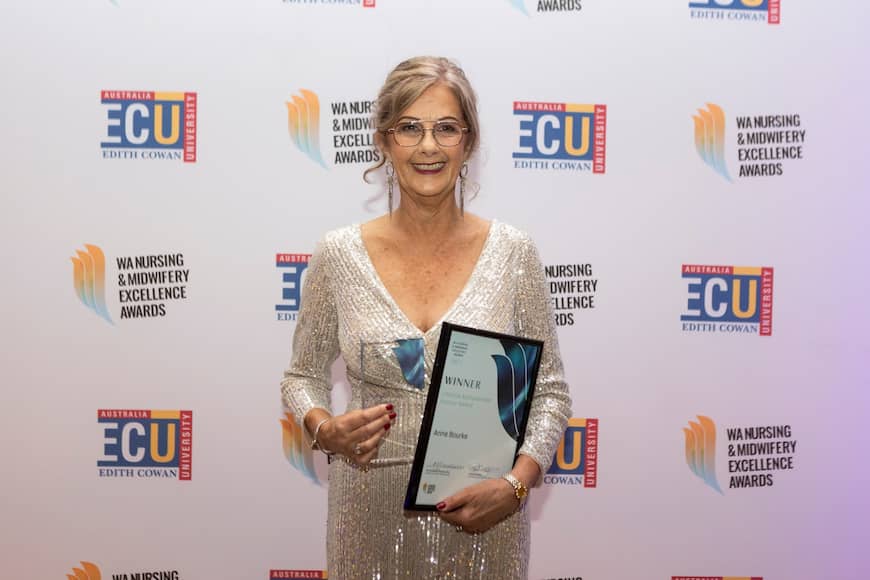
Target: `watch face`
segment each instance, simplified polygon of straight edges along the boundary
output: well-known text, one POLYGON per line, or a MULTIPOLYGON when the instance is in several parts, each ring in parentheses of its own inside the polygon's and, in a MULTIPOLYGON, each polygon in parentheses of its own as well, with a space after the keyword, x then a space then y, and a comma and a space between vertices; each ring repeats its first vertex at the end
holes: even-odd
POLYGON ((511 475, 507 474, 502 478, 509 482, 514 489, 515 495, 516 498, 521 501, 528 495, 528 488, 520 481, 511 475))

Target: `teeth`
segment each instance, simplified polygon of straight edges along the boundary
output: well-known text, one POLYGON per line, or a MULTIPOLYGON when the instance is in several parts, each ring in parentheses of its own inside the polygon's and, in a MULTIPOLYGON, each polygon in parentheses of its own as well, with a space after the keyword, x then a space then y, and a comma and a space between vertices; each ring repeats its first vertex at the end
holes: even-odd
POLYGON ((415 168, 416 167, 423 170, 434 170, 439 169, 446 164, 443 162, 437 162, 439 163, 423 164, 415 164, 415 168))

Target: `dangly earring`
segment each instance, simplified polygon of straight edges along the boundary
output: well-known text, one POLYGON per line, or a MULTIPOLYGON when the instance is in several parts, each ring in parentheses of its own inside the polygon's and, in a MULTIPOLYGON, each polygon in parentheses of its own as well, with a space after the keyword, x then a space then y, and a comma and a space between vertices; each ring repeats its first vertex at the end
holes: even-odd
POLYGON ((466 179, 468 172, 468 163, 464 162, 460 170, 459 177, 460 175, 460 214, 464 217, 464 203, 466 184, 466 179))
POLYGON ((387 161, 385 166, 385 170, 387 181, 388 204, 388 208, 390 215, 392 214, 393 204, 393 180, 395 173, 395 171, 391 161, 387 161))

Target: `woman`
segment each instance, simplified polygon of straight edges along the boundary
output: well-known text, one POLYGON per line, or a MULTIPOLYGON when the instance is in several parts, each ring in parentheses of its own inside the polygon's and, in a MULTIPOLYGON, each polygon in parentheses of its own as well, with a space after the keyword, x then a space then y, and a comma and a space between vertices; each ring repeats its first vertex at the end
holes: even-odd
POLYGON ((330 468, 327 551, 330 577, 341 579, 372 578, 526 578, 529 549, 529 519, 522 505, 526 490, 539 482, 550 463, 570 413, 570 400, 565 382, 543 272, 536 249, 526 235, 503 223, 489 222, 464 211, 466 163, 480 140, 475 96, 462 70, 445 58, 421 57, 402 62, 390 73, 376 101, 376 140, 385 166, 390 212, 378 219, 326 234, 309 264, 293 345, 293 359, 281 385, 285 403, 304 425, 314 447, 337 455, 330 468), (524 443, 511 474, 477 483, 440 502, 435 513, 404 512, 402 508, 441 326, 444 321, 546 341, 524 443), (345 360, 352 393, 347 412, 333 417, 330 410, 330 366, 339 353, 345 360), (426 371, 421 375, 397 360, 399 347, 418 354, 426 371), (396 184, 401 202, 392 208, 396 184))

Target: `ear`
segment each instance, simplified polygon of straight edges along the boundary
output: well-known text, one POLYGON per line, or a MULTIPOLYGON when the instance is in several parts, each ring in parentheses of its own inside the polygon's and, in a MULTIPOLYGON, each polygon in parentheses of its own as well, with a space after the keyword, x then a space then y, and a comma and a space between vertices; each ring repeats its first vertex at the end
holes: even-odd
POLYGON ((378 131, 374 132, 374 143, 377 148, 386 159, 391 161, 390 156, 389 144, 389 140, 385 138, 384 134, 378 131))
POLYGON ((466 143, 463 145, 464 149, 463 162, 467 162, 469 161, 472 154, 470 141, 466 138, 466 143))

